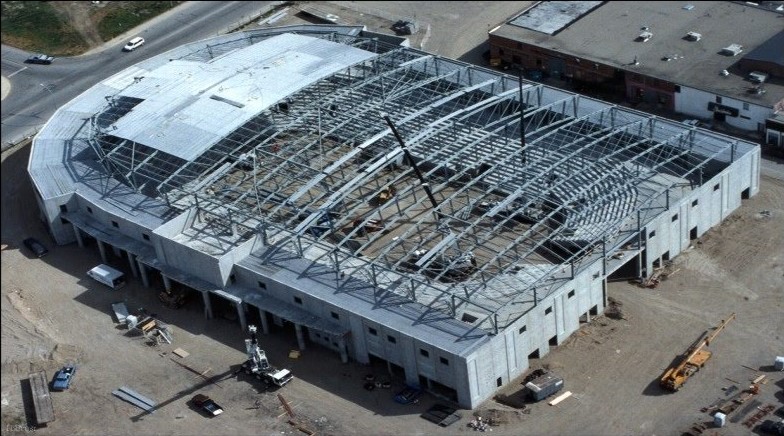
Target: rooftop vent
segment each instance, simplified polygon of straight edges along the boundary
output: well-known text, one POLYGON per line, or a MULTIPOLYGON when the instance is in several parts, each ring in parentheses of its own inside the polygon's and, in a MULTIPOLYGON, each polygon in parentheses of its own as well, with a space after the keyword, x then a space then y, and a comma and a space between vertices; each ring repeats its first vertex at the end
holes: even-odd
POLYGON ((735 56, 739 54, 743 51, 743 47, 741 45, 737 44, 731 44, 721 50, 721 54, 729 56, 735 56))
POLYGON ((699 41, 701 38, 703 36, 699 33, 689 31, 686 35, 686 39, 690 41, 699 41))
POLYGON ((637 38, 637 41, 646 42, 654 35, 652 33, 647 31, 643 31, 642 34, 641 32, 637 38))

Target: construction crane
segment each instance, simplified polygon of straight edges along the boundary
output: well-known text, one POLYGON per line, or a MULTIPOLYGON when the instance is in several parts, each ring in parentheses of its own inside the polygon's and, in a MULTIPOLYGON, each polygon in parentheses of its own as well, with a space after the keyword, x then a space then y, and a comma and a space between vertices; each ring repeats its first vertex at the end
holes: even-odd
POLYGON ((665 389, 671 391, 678 391, 685 384, 689 377, 698 371, 705 364, 712 354, 711 352, 703 349, 711 343, 726 326, 729 322, 735 318, 736 314, 732 313, 727 319, 722 321, 711 333, 705 332, 701 338, 688 349, 680 363, 675 366, 668 368, 660 380, 660 386, 665 389))

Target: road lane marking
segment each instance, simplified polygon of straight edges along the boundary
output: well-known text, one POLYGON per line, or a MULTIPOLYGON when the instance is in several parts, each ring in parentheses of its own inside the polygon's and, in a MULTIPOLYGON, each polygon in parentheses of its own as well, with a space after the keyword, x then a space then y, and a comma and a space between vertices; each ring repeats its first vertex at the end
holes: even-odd
POLYGON ((17 74, 27 69, 29 67, 24 67, 14 72, 7 76, 8 78, 12 77, 17 74))

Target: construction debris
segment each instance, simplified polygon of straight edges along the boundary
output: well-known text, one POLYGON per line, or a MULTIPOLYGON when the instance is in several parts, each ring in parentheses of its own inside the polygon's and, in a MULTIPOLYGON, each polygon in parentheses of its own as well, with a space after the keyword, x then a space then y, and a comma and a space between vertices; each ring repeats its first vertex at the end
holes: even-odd
POLYGON ((554 406, 572 395, 571 391, 566 391, 548 403, 550 406, 554 406))
POLYGON ((665 261, 664 266, 655 268, 653 273, 649 278, 645 279, 640 282, 639 286, 645 288, 655 288, 659 285, 661 281, 665 280, 680 270, 680 268, 672 270, 673 265, 672 261, 665 261))
POLYGON ((147 315, 145 311, 141 309, 138 315, 129 315, 125 317, 130 332, 139 332, 154 345, 157 345, 164 342, 171 344, 173 340, 171 327, 157 319, 153 315, 147 315))
POLYGON ((489 427, 489 423, 483 420, 482 416, 477 416, 476 419, 470 421, 467 425, 468 427, 473 429, 476 431, 486 432, 487 431, 492 431, 492 428, 489 427))
POLYGON ((758 411, 750 418, 743 422, 744 426, 750 429, 754 427, 759 421, 775 409, 775 405, 769 404, 763 407, 757 407, 758 411))
POLYGON ((608 305, 605 310, 605 315, 609 318, 617 320, 626 319, 621 308, 623 304, 612 297, 608 297, 608 305))
POLYGON ((157 403, 133 390, 126 386, 124 386, 112 392, 114 395, 150 413, 154 413, 157 403))
POLYGON ((112 303, 113 310, 117 319, 117 322, 121 324, 125 324, 127 320, 129 314, 128 310, 126 306, 123 302, 112 303))

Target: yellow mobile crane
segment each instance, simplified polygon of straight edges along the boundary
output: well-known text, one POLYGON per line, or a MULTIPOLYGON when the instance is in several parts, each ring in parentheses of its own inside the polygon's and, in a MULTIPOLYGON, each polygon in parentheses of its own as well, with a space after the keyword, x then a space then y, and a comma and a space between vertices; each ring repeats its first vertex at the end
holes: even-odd
POLYGON ((660 380, 660 386, 665 389, 671 391, 677 391, 685 384, 689 377, 698 371, 707 361, 711 357, 712 353, 702 349, 706 346, 709 346, 711 342, 726 326, 729 322, 735 318, 736 314, 732 313, 727 319, 722 321, 711 333, 706 332, 701 338, 688 349, 680 363, 675 366, 668 368, 660 380))

